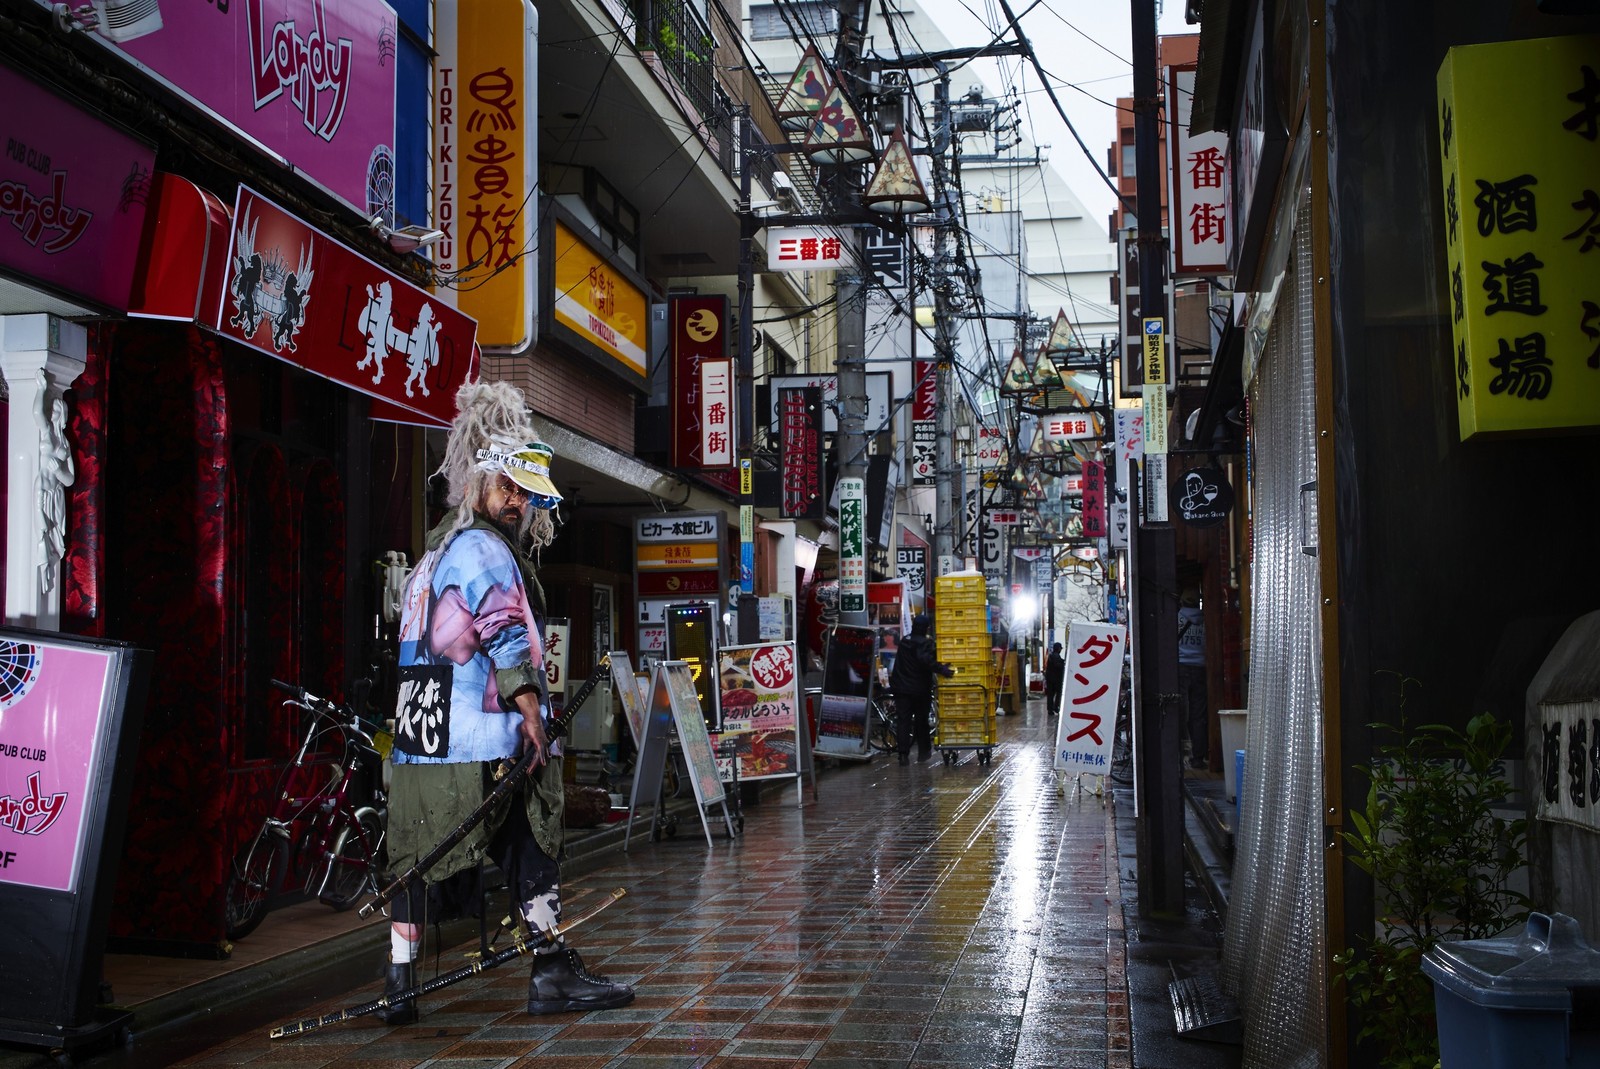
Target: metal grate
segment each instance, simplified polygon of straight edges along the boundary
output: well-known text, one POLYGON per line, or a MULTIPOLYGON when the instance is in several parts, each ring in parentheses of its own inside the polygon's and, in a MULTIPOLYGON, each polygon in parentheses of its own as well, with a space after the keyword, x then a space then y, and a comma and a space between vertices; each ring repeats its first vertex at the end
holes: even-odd
POLYGON ((1309 197, 1301 197, 1292 254, 1264 351, 1250 389, 1254 483, 1252 645, 1246 766, 1224 952, 1223 984, 1237 997, 1244 1014, 1245 1066, 1318 1067, 1326 1065, 1325 902, 1320 801, 1323 795, 1321 738, 1323 717, 1321 595, 1317 558, 1303 552, 1301 542, 1302 485, 1316 480, 1314 375, 1309 197))

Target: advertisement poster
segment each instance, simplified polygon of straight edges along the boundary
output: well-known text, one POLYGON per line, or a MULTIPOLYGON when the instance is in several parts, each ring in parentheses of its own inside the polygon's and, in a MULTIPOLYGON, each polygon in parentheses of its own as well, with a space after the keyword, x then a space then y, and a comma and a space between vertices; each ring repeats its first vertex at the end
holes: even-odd
POLYGON ((676 730, 698 803, 702 806, 722 800, 725 794, 717 769, 690 666, 681 662, 670 662, 663 665, 676 730))
POLYGON ((622 707, 632 735, 636 750, 642 746, 647 712, 647 679, 636 676, 628 652, 619 650, 610 652, 610 665, 615 692, 622 707))
POLYGON ((866 757, 868 748, 866 725, 876 656, 877 632, 875 628, 840 625, 835 627, 829 636, 824 664, 824 677, 817 731, 817 752, 838 756, 866 757))
POLYGON ((876 661, 878 670, 878 685, 887 689, 901 637, 909 632, 911 618, 905 580, 897 579, 869 583, 867 595, 868 622, 878 631, 878 653, 876 661))
POLYGON ((1087 773, 1104 776, 1110 769, 1126 641, 1126 628, 1104 623, 1074 622, 1069 629, 1061 715, 1057 729, 1054 768, 1072 775, 1087 773))
MULTIPOLYGON (((793 642, 783 643, 725 647, 719 651, 719 678, 723 716, 722 731, 716 742, 734 744, 739 762, 738 780, 768 779, 799 775, 798 732, 800 705, 797 664, 793 642)), ((718 758, 718 765, 731 764, 732 758, 718 758)))
POLYGON ((76 892, 80 876, 89 792, 96 774, 95 751, 102 732, 110 656, 104 652, 44 643, 7 640, 0 641, 0 881, 56 891, 76 892))

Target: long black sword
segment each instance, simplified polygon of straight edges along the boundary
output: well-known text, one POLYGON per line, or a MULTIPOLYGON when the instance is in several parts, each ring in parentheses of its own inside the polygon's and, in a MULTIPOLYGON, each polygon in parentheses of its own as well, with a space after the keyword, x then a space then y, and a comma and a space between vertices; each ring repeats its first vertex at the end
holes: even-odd
POLYGON ((571 921, 549 930, 540 930, 538 939, 524 940, 519 933, 511 945, 492 955, 432 979, 392 996, 385 996, 368 1003, 346 1008, 320 1017, 304 1019, 296 1023, 279 1026, 269 1033, 269 1038, 274 1040, 299 1036, 311 1031, 366 1015, 428 994, 482 972, 487 971, 529 952, 554 943, 567 932, 591 919, 626 894, 625 888, 617 888, 596 905, 571 921))
MULTIPOLYGON (((531 769, 537 752, 530 747, 514 767, 504 776, 477 808, 409 868, 358 910, 358 917, 366 918, 400 894, 448 853, 493 811, 503 797, 518 787, 531 769)), ((601 681, 610 675, 610 654, 605 654, 560 715, 547 726, 547 737, 552 742, 566 735, 573 718, 601 681)))

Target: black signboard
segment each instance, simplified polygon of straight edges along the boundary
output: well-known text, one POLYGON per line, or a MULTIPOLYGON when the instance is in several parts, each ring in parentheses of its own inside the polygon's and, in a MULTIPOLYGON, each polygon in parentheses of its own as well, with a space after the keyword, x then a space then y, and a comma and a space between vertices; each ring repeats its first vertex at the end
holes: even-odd
POLYGON ((1225 474, 1219 467, 1205 466, 1186 470, 1170 491, 1170 506, 1175 517, 1190 526, 1198 528, 1212 527, 1223 523, 1231 511, 1234 503, 1234 494, 1225 474))
POLYGON ((781 517, 789 518, 823 520, 827 503, 823 491, 823 420, 822 389, 818 387, 784 387, 779 389, 778 406, 780 437, 781 517))

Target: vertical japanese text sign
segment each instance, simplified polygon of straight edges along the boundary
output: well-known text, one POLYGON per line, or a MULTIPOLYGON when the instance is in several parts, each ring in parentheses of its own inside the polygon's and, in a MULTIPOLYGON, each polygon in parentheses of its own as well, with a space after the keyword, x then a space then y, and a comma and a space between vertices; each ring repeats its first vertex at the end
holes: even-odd
POLYGON ((728 469, 734 467, 734 448, 736 431, 733 415, 734 406, 732 361, 728 359, 703 360, 700 365, 700 450, 703 469, 728 469))
POLYGON ((783 387, 778 390, 781 489, 780 514, 786 518, 823 519, 827 504, 822 492, 823 468, 822 393, 821 387, 783 387))
POLYGON ((865 484, 861 478, 841 478, 839 482, 840 492, 839 547, 840 612, 866 612, 865 518, 865 484))
POLYGON ((1454 47, 1448 52, 1437 77, 1449 307, 1454 342, 1447 363, 1457 404, 1461 439, 1487 434, 1577 429, 1600 424, 1600 73, 1600 34, 1454 47))
MULTIPOLYGON (((701 363, 705 360, 727 359, 728 323, 727 298, 720 295, 669 298, 670 313, 672 420, 670 464, 675 467, 701 468, 708 465, 703 453, 703 429, 701 363)), ((728 460, 718 467, 727 467, 731 461, 731 452, 728 460)))
POLYGON ((435 224, 444 234, 432 250, 440 271, 455 274, 460 284, 441 293, 478 321, 479 344, 486 351, 519 352, 534 341, 538 209, 535 199, 537 167, 537 12, 528 0, 441 0, 437 3, 434 78, 434 162, 435 224))
POLYGON ((1191 134, 1189 130, 1196 75, 1193 65, 1167 68, 1167 114, 1174 117, 1167 154, 1171 191, 1170 203, 1176 206, 1170 236, 1176 276, 1227 274, 1230 231, 1226 214, 1228 191, 1227 171, 1228 135, 1218 132, 1191 134))
POLYGON ((1108 534, 1105 501, 1104 463, 1100 461, 1084 461, 1082 467, 1083 481, 1082 504, 1082 530, 1084 537, 1095 539, 1105 538, 1108 534))
POLYGON ((1061 714, 1058 724, 1054 768, 1069 773, 1107 774, 1110 766, 1125 647, 1125 627, 1101 623, 1075 622, 1070 626, 1061 714))

